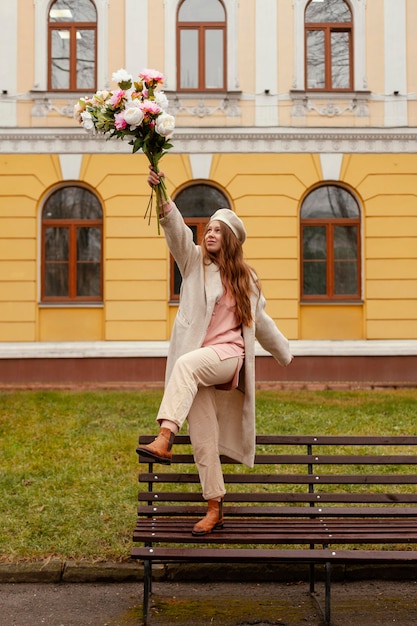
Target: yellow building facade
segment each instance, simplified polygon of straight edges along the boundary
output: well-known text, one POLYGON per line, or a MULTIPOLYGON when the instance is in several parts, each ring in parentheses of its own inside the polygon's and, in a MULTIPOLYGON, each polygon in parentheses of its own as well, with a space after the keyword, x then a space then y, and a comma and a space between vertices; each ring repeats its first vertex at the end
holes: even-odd
MULTIPOLYGON (((146 181, 148 162, 143 153, 132 154, 128 143, 90 136, 73 117, 73 107, 78 98, 100 89, 115 89, 111 73, 123 67, 135 77, 143 67, 155 67, 165 75, 164 89, 177 124, 172 147, 161 163, 172 198, 194 184, 209 184, 219 191, 244 222, 248 233, 244 256, 260 277, 268 304, 268 311, 291 342, 300 364, 289 377, 295 380, 321 378, 309 370, 308 358, 332 356, 336 359, 402 357, 400 374, 381 369, 379 375, 360 373, 368 379, 415 381, 417 346, 417 79, 414 60, 417 55, 417 3, 412 0, 215 0, 205 3, 176 0, 84 1, 94 24, 94 89, 83 91, 54 86, 53 32, 69 23, 52 20, 53 10, 62 8, 62 0, 20 0, 0 5, 0 18, 10 26, 0 46, 2 62, 0 92, 0 361, 0 377, 20 379, 18 363, 34 361, 34 370, 44 358, 164 358, 178 304, 172 299, 171 262, 162 233, 158 234, 156 220, 144 218, 150 191, 146 181), (101 297, 92 300, 60 299, 54 301, 44 297, 45 259, 43 228, 47 203, 55 192, 68 186, 79 186, 94 194, 102 210, 101 269, 101 297), (355 297, 322 293, 304 296, 309 256, 303 240, 303 205, 311 193, 322 187, 345 190, 356 202, 358 242, 355 263, 358 281, 355 297), (197 30, 198 16, 208 32, 214 24, 222 39, 221 69, 223 82, 215 88, 183 87, 184 75, 195 67, 180 55, 183 32, 197 30), (320 64, 319 32, 328 48, 320 64), (334 59, 337 52, 343 59, 339 67, 334 59)), ((343 369, 339 380, 355 377, 343 369)))

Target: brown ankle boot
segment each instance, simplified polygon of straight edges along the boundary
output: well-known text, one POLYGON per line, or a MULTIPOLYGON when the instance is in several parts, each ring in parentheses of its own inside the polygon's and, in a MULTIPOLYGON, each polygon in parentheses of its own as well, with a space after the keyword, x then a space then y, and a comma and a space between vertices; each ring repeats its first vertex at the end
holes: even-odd
POLYGON ((220 501, 214 500, 208 500, 208 510, 206 516, 194 525, 192 531, 192 535, 197 536, 205 535, 218 528, 222 528, 224 524, 223 511, 223 498, 220 501))
POLYGON ((158 435, 152 443, 147 445, 137 447, 136 452, 153 460, 163 464, 170 464, 172 457, 172 446, 176 435, 168 428, 161 428, 158 435))

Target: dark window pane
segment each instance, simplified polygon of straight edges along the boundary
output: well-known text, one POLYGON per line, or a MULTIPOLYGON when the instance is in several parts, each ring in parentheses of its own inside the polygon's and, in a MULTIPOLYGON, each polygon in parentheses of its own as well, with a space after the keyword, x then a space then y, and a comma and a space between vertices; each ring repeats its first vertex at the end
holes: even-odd
POLYGON ((325 50, 324 31, 318 30, 311 30, 307 32, 307 87, 311 89, 325 88, 325 50))
POLYGON ((357 269, 358 271, 356 259, 355 261, 336 261, 334 265, 334 291, 335 295, 358 295, 359 293, 358 278, 357 269))
POLYGON ((54 30, 51 34, 51 89, 69 89, 70 83, 70 31, 66 30, 54 30))
POLYGON ((180 87, 183 89, 197 89, 199 85, 198 82, 198 67, 199 63, 198 48, 198 30, 183 29, 180 34, 180 63, 181 83, 180 87))
POLYGON ((92 22, 96 21, 96 10, 93 2, 89 0, 56 0, 51 6, 49 13, 49 18, 50 22, 92 22))
POLYGON ((332 61, 331 65, 332 79, 332 89, 348 89, 350 86, 350 56, 349 33, 345 32, 331 32, 331 57, 332 61))
POLYGON ((308 6, 305 13, 305 21, 309 23, 318 22, 331 22, 335 23, 346 22, 351 22, 351 12, 347 3, 343 0, 312 0, 308 6))
POLYGON ((225 12, 223 6, 219 0, 185 0, 181 5, 178 16, 178 20, 184 22, 188 21, 195 22, 207 22, 214 21, 219 22, 225 20, 225 12))
POLYGON ((77 33, 77 58, 76 62, 77 72, 77 89, 89 89, 93 90, 95 85, 95 31, 91 30, 79 30, 77 33))
POLYGON ((81 227, 77 229, 77 261, 100 261, 101 255, 101 229, 97 228, 81 227))
POLYGON ((306 260, 326 260, 326 226, 304 226, 302 230, 303 234, 303 258, 306 260))
POLYGON ((69 293, 69 263, 46 263, 45 270, 45 297, 67 297, 69 293))
POLYGON ((100 263, 77 263, 77 296, 82 297, 98 297, 101 293, 101 280, 100 282, 101 270, 100 263))
POLYGON ((325 261, 319 262, 304 262, 303 267, 303 295, 326 295, 327 291, 326 279, 327 265, 325 261))
POLYGON ((358 250, 357 249, 357 226, 334 226, 334 259, 340 260, 357 259, 358 250))
POLYGON ((69 257, 69 228, 45 228, 45 259, 48 261, 67 261, 69 257))
POLYGON ((301 216, 303 219, 308 218, 359 218, 359 208, 357 203, 353 196, 346 190, 341 187, 331 185, 327 185, 314 190, 307 196, 302 205, 301 216))
POLYGON ((68 186, 53 193, 47 201, 43 210, 43 219, 102 219, 102 211, 100 203, 97 197, 91 192, 83 187, 73 186, 68 186))
POLYGON ((224 194, 218 188, 205 184, 197 184, 188 187, 183 190, 175 197, 175 201, 181 212, 184 217, 210 217, 219 208, 230 208, 229 202, 224 194))
POLYGON ((205 88, 223 88, 224 84, 223 77, 223 30, 206 29, 205 50, 205 88))

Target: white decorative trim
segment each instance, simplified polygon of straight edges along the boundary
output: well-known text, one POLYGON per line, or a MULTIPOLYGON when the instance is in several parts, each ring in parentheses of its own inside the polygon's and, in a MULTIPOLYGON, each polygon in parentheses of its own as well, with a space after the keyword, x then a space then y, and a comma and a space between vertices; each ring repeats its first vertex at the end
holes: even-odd
MULTIPOLYGON (((166 91, 176 91, 177 87, 176 80, 177 73, 176 60, 176 30, 177 11, 181 0, 164 0, 165 8, 165 56, 164 87, 166 91)), ((239 89, 238 70, 238 8, 239 0, 222 0, 225 6, 226 11, 227 31, 227 91, 234 91, 239 89)))
POLYGON ((330 180, 336 181, 340 180, 340 176, 342 163, 343 159, 343 154, 339 153, 331 154, 326 154, 324 153, 319 155, 321 165, 323 180, 331 181, 330 180))
POLYGON ((192 174, 192 179, 209 179, 210 175, 211 168, 213 156, 212 154, 190 154, 190 163, 192 174))
MULTIPOLYGON (((349 0, 349 4, 352 10, 352 16, 354 27, 354 90, 359 91, 368 89, 368 84, 366 74, 366 25, 365 20, 366 0, 349 0)), ((304 22, 305 10, 309 0, 293 0, 294 20, 294 75, 292 88, 295 90, 305 90, 305 85, 304 22)))
POLYGON ((406 4, 405 0, 384 0, 384 75, 386 100, 384 105, 385 113, 385 126, 407 126, 408 122, 407 85, 407 29, 406 4))
POLYGON ((256 0, 255 11, 255 126, 278 126, 279 122, 277 97, 272 97, 278 93, 277 77, 278 73, 277 20, 277 0, 256 0))
MULTIPOLYGON (((47 52, 48 30, 48 11, 52 0, 34 0, 34 80, 33 91, 47 91, 47 74, 48 56, 47 52)), ((94 0, 97 11, 97 82, 100 89, 109 88, 109 83, 107 71, 108 55, 108 12, 109 0, 94 0)))
MULTIPOLYGON (((20 342, 0 343, 0 359, 93 358, 136 358, 153 357, 166 358, 169 345, 169 341, 93 341, 91 342, 20 342)), ((290 348, 293 356, 417 356, 417 340, 378 340, 338 341, 324 340, 320 341, 304 340, 290 341, 290 348)), ((271 356, 256 342, 255 351, 255 356, 271 356)))
MULTIPOLYGON (((401 153, 415 154, 417 150, 417 128, 397 129, 380 128, 372 129, 309 128, 301 130, 297 128, 281 127, 279 131, 250 127, 242 129, 233 127, 229 129, 207 128, 201 131, 195 128, 180 128, 174 137, 174 146, 171 151, 178 154, 203 153, 207 154, 242 153, 340 153, 394 154, 401 153)), ((20 128, 14 129, 0 128, 0 154, 52 154, 56 153, 77 154, 131 154, 131 146, 126 142, 114 140, 107 140, 103 137, 94 137, 79 128, 20 128)))
POLYGON ((80 174, 82 162, 83 154, 59 154, 59 159, 62 175, 62 180, 66 181, 69 180, 77 180, 80 178, 80 174))
MULTIPOLYGON (((136 80, 139 72, 148 66, 148 7, 149 1, 139 2, 136 0, 125 0, 125 30, 126 34, 125 51, 125 60, 126 58, 125 68, 136 80), (140 36, 137 35, 140 31, 140 36)), ((120 68, 114 68, 115 71, 120 68)))

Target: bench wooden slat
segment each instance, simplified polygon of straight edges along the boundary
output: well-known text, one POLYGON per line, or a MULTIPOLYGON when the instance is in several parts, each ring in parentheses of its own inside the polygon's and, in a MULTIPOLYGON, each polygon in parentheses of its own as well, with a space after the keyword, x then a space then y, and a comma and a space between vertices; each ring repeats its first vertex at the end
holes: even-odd
MULTIPOLYGON (((355 435, 301 435, 256 435, 256 445, 336 445, 340 446, 349 445, 369 445, 373 446, 378 445, 398 446, 405 445, 409 445, 413 446, 417 445, 417 436, 407 436, 395 435, 391 436, 381 435, 380 436, 368 435, 359 436, 355 435)), ((139 437, 139 444, 145 444, 152 442, 156 438, 157 433, 153 434, 141 434, 139 437)), ((175 444, 189 445, 191 443, 189 435, 176 435, 175 440, 175 444)))
MULTIPOLYGON (((257 454, 254 461, 255 465, 301 465, 305 466, 309 464, 316 466, 322 465, 417 465, 417 456, 405 455, 351 455, 345 454, 341 455, 317 454, 257 454)), ((193 454, 173 453, 172 458, 172 464, 194 464, 193 454)), ((228 457, 220 456, 222 464, 231 464, 236 465, 236 461, 228 457)), ((142 455, 139 455, 139 461, 143 463, 149 463, 149 459, 142 455)))
POLYGON ((347 550, 329 549, 315 550, 305 549, 244 549, 238 550, 211 548, 141 548, 134 547, 132 551, 132 557, 144 560, 177 561, 242 563, 247 562, 289 562, 322 563, 331 562, 335 563, 362 562, 399 563, 404 562, 417 563, 417 552, 393 550, 357 550, 351 551, 347 550))
MULTIPOLYGON (((417 503, 417 494, 385 493, 327 493, 323 492, 317 493, 297 493, 289 492, 275 493, 271 492, 255 493, 242 493, 230 493, 224 502, 247 502, 270 503, 291 502, 298 503, 302 502, 309 503, 325 502, 330 503, 342 503, 346 502, 353 503, 417 503)), ((178 492, 161 492, 140 492, 138 498, 140 501, 156 503, 164 501, 178 502, 195 501, 201 501, 201 495, 196 493, 194 494, 178 492)))
MULTIPOLYGON (((313 516, 328 517, 341 517, 345 518, 354 517, 363 517, 365 516, 375 518, 381 517, 385 518, 390 517, 417 517, 417 507, 375 507, 347 507, 339 506, 329 507, 319 506, 321 507, 298 506, 290 507, 282 506, 278 507, 264 506, 244 506, 246 507, 228 505, 226 512, 227 517, 246 516, 261 517, 274 517, 278 518, 287 517, 309 517, 313 516)), ((198 516, 202 517, 205 513, 205 507, 199 506, 150 505, 142 506, 138 506, 138 515, 151 516, 170 516, 175 517, 183 515, 198 516)))
MULTIPOLYGON (((224 481, 228 484, 312 484, 343 484, 347 485, 358 484, 417 484, 417 473, 413 474, 366 474, 362 475, 348 474, 320 474, 316 472, 312 474, 224 474, 224 481)), ((153 483, 156 485, 162 483, 182 483, 199 484, 199 477, 198 473, 145 473, 140 474, 139 479, 139 483, 153 483)))

